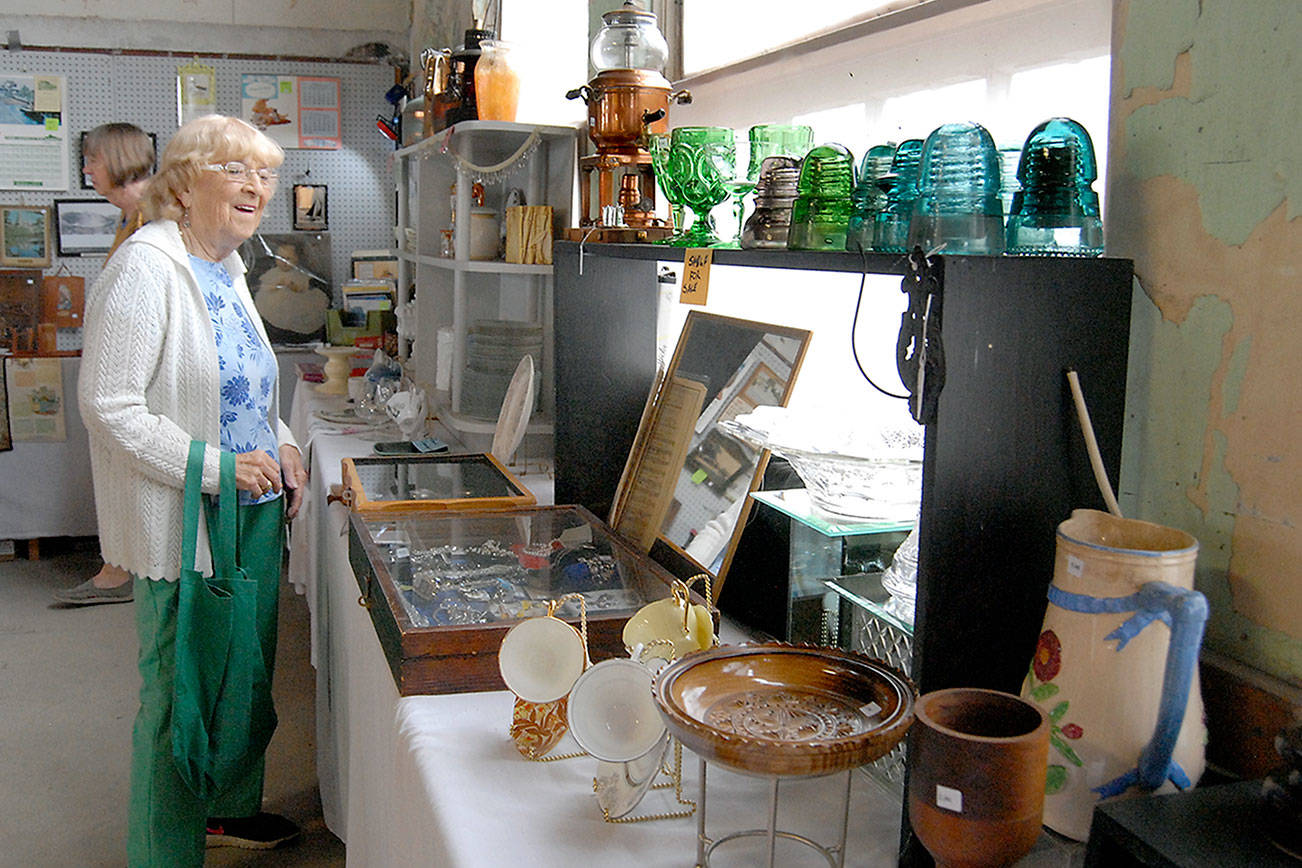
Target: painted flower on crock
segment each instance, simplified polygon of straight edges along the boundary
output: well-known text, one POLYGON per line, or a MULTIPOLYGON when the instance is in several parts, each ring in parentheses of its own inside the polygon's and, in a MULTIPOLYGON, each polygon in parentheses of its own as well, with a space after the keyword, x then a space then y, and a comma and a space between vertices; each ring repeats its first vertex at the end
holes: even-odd
POLYGON ((1039 637, 1032 664, 1036 678, 1042 682, 1052 681, 1060 671, 1061 663, 1061 642, 1053 630, 1045 630, 1039 637))
POLYGON ((1077 723, 1062 723, 1070 707, 1069 701, 1060 699, 1051 705, 1050 700, 1058 696, 1061 687, 1051 682, 1062 671, 1061 642, 1053 630, 1045 630, 1039 638, 1028 675, 1030 698, 1046 708, 1050 719, 1050 746, 1065 761, 1048 763, 1046 778, 1046 795, 1052 795, 1063 790, 1068 783, 1069 767, 1063 762, 1082 769, 1084 763, 1067 741, 1080 739, 1084 734, 1083 728, 1077 723))

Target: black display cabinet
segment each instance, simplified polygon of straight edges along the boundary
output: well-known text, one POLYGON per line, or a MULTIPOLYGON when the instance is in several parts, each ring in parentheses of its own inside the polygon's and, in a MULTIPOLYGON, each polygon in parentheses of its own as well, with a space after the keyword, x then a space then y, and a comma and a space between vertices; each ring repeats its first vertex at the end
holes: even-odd
MULTIPOLYGON (((1076 507, 1102 508, 1064 373, 1072 367, 1080 373, 1105 467, 1115 484, 1120 464, 1132 285, 1132 262, 1117 258, 936 256, 932 314, 943 348, 943 381, 925 437, 913 675, 920 692, 964 684, 1018 692, 1042 623, 1053 566, 1056 527, 1076 507)), ((555 252, 556 424, 556 503, 581 503, 601 516, 608 513, 655 370, 656 276, 658 262, 681 262, 682 250, 633 245, 557 243, 555 252)), ((714 265, 906 275, 912 271, 908 256, 792 251, 715 250, 714 265)), ((734 571, 726 584, 746 580, 734 571)))

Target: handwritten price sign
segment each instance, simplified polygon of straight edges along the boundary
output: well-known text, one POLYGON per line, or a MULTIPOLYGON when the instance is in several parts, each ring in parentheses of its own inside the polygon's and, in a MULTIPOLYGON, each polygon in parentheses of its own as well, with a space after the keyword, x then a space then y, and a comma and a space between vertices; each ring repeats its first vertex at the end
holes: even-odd
POLYGON ((680 293, 680 303, 702 305, 707 303, 709 276, 713 252, 711 248, 690 248, 685 251, 684 272, 680 293))

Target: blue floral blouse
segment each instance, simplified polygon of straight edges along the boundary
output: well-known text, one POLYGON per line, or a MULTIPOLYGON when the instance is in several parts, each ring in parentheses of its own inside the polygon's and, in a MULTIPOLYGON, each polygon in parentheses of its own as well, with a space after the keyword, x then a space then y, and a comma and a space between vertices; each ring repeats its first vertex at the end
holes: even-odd
MULTIPOLYGON (((270 411, 278 369, 274 355, 262 341, 246 310, 234 290, 232 277, 222 265, 191 255, 190 260, 209 310, 214 332, 220 371, 220 446, 223 450, 241 453, 262 449, 278 462, 278 440, 269 423, 270 411)), ((282 495, 273 491, 260 498, 241 490, 238 501, 241 505, 265 503, 282 495)))

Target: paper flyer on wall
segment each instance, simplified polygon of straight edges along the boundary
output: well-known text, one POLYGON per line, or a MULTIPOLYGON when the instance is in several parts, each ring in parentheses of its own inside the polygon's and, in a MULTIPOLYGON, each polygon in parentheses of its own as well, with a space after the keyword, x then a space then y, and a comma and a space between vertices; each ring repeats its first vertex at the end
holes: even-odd
POLYGON ((285 76, 270 74, 243 74, 242 79, 242 117, 285 148, 300 149, 339 149, 342 145, 340 98, 340 80, 336 78, 305 76, 285 76))
POLYGON ((177 67, 178 125, 183 125, 189 121, 200 116, 216 112, 216 76, 214 67, 196 61, 177 67))
POLYGON ((6 358, 9 419, 12 441, 66 441, 65 415, 61 360, 56 358, 6 358))
POLYGON ((12 73, 0 73, 0 190, 40 191, 68 189, 67 131, 63 119, 65 96, 65 80, 63 76, 12 73))

